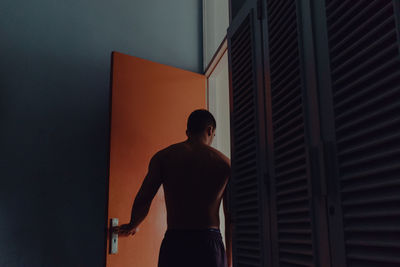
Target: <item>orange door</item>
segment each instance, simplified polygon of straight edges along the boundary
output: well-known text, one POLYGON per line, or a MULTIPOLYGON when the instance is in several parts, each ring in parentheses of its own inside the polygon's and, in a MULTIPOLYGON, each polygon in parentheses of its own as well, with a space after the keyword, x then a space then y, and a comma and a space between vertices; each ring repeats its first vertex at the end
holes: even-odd
MULTIPOLYGON (((112 84, 111 132, 108 221, 112 218, 119 218, 119 224, 129 223, 132 204, 147 171, 149 161, 152 155, 159 150, 171 144, 185 140, 186 121, 188 116, 194 109, 205 108, 205 76, 198 74, 115 52, 113 53, 112 84)), ((160 245, 166 228, 166 213, 162 186, 153 200, 148 216, 139 227, 140 231, 132 237, 118 238, 118 254, 107 254, 107 267, 156 267, 160 245)))

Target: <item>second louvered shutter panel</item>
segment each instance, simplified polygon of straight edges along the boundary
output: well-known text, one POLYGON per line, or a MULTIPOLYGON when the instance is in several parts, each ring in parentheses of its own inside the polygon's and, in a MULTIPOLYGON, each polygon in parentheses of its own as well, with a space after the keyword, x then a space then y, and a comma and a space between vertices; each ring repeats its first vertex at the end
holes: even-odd
POLYGON ((308 150, 306 136, 304 101, 304 93, 301 51, 301 43, 299 25, 299 12, 298 1, 292 0, 267 0, 268 55, 267 62, 270 77, 267 98, 267 105, 269 105, 272 135, 271 141, 270 162, 272 201, 272 206, 271 210, 272 218, 273 253, 276 258, 274 266, 316 266, 315 249, 313 231, 313 218, 311 193, 311 177, 309 165, 308 150))
MULTIPOLYGON (((332 148, 328 151, 336 164, 336 174, 332 178, 336 184, 331 184, 330 190, 340 205, 343 225, 342 233, 344 240, 346 262, 348 267, 358 266, 391 267, 400 266, 400 77, 399 30, 395 25, 400 25, 396 18, 399 14, 398 2, 390 0, 368 1, 334 1, 328 0, 326 4, 327 32, 329 43, 331 90, 335 137, 332 148)), ((330 216, 337 216, 332 206, 330 216)))
POLYGON ((259 28, 256 16, 256 1, 247 1, 232 23, 228 31, 228 46, 230 74, 231 131, 232 153, 232 175, 231 179, 232 201, 232 209, 235 226, 233 236, 234 267, 251 266, 258 267, 265 266, 265 259, 266 249, 264 244, 269 239, 264 230, 265 217, 264 198, 265 197, 263 167, 264 162, 262 153, 265 149, 263 142, 264 138, 260 138, 263 125, 263 108, 257 103, 262 102, 262 77, 258 76, 262 74, 261 63, 261 42, 259 28))

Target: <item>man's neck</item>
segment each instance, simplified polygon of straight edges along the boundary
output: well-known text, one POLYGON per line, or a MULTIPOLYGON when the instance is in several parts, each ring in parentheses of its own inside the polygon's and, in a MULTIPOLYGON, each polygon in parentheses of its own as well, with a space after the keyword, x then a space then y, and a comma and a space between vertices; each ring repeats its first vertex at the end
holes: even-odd
POLYGON ((198 138, 190 137, 192 138, 188 138, 185 142, 190 145, 198 146, 202 146, 207 145, 203 140, 202 138, 198 138))

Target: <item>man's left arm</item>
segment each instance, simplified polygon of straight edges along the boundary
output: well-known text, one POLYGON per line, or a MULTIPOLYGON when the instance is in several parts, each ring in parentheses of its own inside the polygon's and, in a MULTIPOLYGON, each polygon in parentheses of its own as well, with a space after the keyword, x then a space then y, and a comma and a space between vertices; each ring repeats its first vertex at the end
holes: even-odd
POLYGON ((146 175, 142 184, 136 196, 132 207, 130 223, 121 226, 116 229, 120 235, 125 236, 131 235, 135 234, 140 223, 144 220, 148 213, 153 199, 162 183, 161 170, 161 166, 159 153, 156 153, 150 161, 147 175, 146 175))

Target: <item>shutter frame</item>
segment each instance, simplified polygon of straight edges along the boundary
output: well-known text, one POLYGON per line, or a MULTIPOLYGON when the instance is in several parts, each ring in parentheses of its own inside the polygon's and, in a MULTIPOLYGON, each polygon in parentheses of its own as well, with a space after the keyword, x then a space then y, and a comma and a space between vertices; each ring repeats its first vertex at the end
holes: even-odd
MULTIPOLYGON (((315 75, 314 57, 313 56, 312 35, 306 35, 312 31, 304 32, 310 30, 311 22, 309 17, 310 9, 310 3, 307 1, 294 1, 290 4, 287 0, 288 5, 294 4, 295 21, 297 34, 297 44, 295 48, 298 55, 299 85, 301 89, 296 93, 301 100, 302 120, 302 125, 304 141, 304 149, 302 155, 306 161, 303 168, 306 172, 307 196, 307 203, 308 216, 310 223, 311 236, 310 240, 312 248, 311 247, 312 260, 308 263, 298 260, 297 264, 304 264, 304 266, 320 266, 326 262, 326 258, 320 259, 319 260, 317 250, 324 251, 321 255, 329 257, 328 241, 323 234, 317 234, 316 229, 327 231, 327 224, 326 219, 323 215, 326 210, 324 204, 319 205, 320 200, 322 199, 323 183, 317 183, 321 172, 321 147, 319 137, 319 120, 318 115, 313 112, 318 109, 316 98, 315 75), (319 218, 322 214, 322 218, 316 221, 314 212, 319 218), (306 108, 308 103, 313 105, 310 109, 306 108), (307 56, 307 62, 304 62, 304 56, 307 56), (306 68, 304 63, 308 63, 306 68), (304 46, 303 42, 307 42, 304 46)), ((265 10, 266 17, 263 21, 263 47, 265 52, 263 60, 265 69, 264 72, 266 92, 266 106, 268 153, 268 168, 270 179, 271 210, 272 240, 272 246, 273 266, 280 266, 279 238, 277 233, 279 230, 277 219, 277 202, 274 181, 276 180, 274 152, 274 139, 272 94, 271 81, 270 34, 268 25, 268 21, 270 14, 267 1, 264 1, 266 5, 265 10)), ((287 14, 278 20, 283 20, 290 15, 287 14)), ((274 28, 275 34, 281 29, 274 28)), ((296 254, 300 256, 302 252, 299 250, 296 254)), ((274 18, 273 23, 277 23, 278 19, 274 18)), ((287 7, 281 12, 287 12, 287 7)), ((295 249, 292 255, 296 255, 295 249)), ((293 258, 293 264, 297 260, 293 258)), ((279 4, 275 2, 275 7, 279 4)), ((285 7, 285 2, 281 7, 285 7)), ((282 22, 284 26, 287 23, 282 22)), ((276 43, 273 47, 277 47, 276 43)), ((322 266, 330 266, 326 264, 322 266)))
MULTIPOLYGON (((399 56, 399 1, 391 1, 371 1, 367 5, 358 7, 357 14, 362 13, 374 22, 373 27, 365 27, 365 23, 371 23, 371 21, 359 19, 363 22, 356 23, 350 19, 341 25, 334 25, 333 21, 337 22, 338 18, 329 22, 327 17, 332 15, 337 10, 335 5, 327 1, 327 5, 314 1, 314 9, 325 10, 318 15, 321 23, 315 25, 318 60, 321 71, 318 78, 320 85, 320 96, 322 127, 321 132, 324 143, 324 148, 326 171, 328 178, 328 209, 335 213, 329 215, 332 258, 332 266, 357 266, 361 265, 376 266, 396 266, 400 261, 398 257, 387 257, 395 248, 399 248, 399 242, 385 243, 387 236, 398 236, 400 231, 392 230, 378 231, 378 227, 383 227, 388 219, 395 220, 399 215, 385 216, 375 215, 373 220, 367 217, 363 219, 366 207, 371 214, 377 211, 377 201, 382 202, 382 210, 387 205, 393 205, 398 203, 399 199, 388 202, 384 198, 389 189, 393 195, 396 188, 387 187, 372 192, 355 187, 353 194, 345 191, 351 183, 355 184, 363 179, 363 183, 372 185, 378 178, 370 176, 372 168, 383 167, 384 163, 378 162, 385 156, 366 147, 366 142, 377 142, 384 137, 383 125, 380 133, 372 135, 365 134, 353 141, 364 147, 362 154, 349 154, 345 157, 341 156, 345 148, 350 147, 355 144, 347 144, 343 148, 343 138, 350 140, 351 132, 342 130, 350 125, 354 125, 374 112, 384 111, 385 107, 392 108, 395 103, 391 100, 369 107, 368 112, 362 113, 350 113, 370 101, 376 100, 386 92, 400 96, 400 77, 398 69, 393 67, 377 75, 367 84, 358 82, 370 78, 373 72, 366 77, 365 73, 378 70, 377 66, 385 66, 393 60, 393 65, 399 66, 400 60, 395 61, 399 56), (360 97, 368 89, 369 97, 360 98, 350 106, 346 107, 342 104, 358 93, 360 97), (359 46, 356 52, 349 52, 354 42, 347 44, 342 41, 355 36, 359 37, 356 41, 359 46), (331 36, 339 37, 335 28, 346 29, 345 37, 335 39, 331 36), (392 74, 395 78, 383 86, 377 83, 392 74), (376 157, 373 167, 369 166, 368 161, 363 161, 365 156, 376 157), (349 77, 345 75, 352 75, 352 80, 359 84, 342 82, 349 77), (345 177, 351 173, 356 180, 346 181, 345 177), (364 45, 361 41, 370 34, 374 34, 364 45), (337 70, 339 65, 350 69, 346 72, 337 70), (367 231, 360 226, 370 223, 371 229, 367 231), (356 170, 364 167, 364 179, 356 170), (350 72, 358 68, 364 68, 364 72, 354 73, 350 72), (391 59, 387 55, 397 51, 396 56, 391 59), (352 166, 352 172, 345 168, 346 164, 352 166), (374 64, 367 63, 369 59, 376 60, 374 64), (357 86, 352 90, 346 90, 351 86, 357 86), (371 52, 373 48, 382 53, 371 52), (351 62, 357 57, 357 64, 351 62), (381 16, 380 11, 384 11, 385 16, 381 16), (344 111, 349 116, 343 117, 344 111), (361 204, 367 200, 369 204, 361 204), (356 54, 360 51, 365 55, 356 54), (359 165, 353 165, 357 160, 359 165), (337 53, 332 50, 334 46, 337 53), (340 52, 335 48, 340 47, 340 52), (381 248, 379 244, 385 244, 381 248), (391 12, 389 16, 385 13, 391 12), (377 43, 382 40, 386 42, 377 43)), ((380 175, 378 181, 385 181, 387 175, 375 169, 380 175)), ((367 124, 379 127, 379 122, 371 118, 367 124)), ((346 8, 336 14, 340 16, 349 15, 346 8)), ((400 140, 398 134, 390 137, 392 143, 400 140)), ((392 174, 400 170, 393 168, 392 174)), ((353 130, 359 135, 358 128, 353 130)), ((394 214, 399 214, 398 208, 394 214)))
POLYGON ((338 171, 337 167, 335 145, 336 140, 335 133, 333 104, 332 102, 333 96, 331 90, 331 74, 328 41, 328 35, 326 22, 325 1, 312 0, 313 19, 316 58, 317 76, 320 116, 321 132, 323 170, 326 181, 327 199, 326 208, 329 213, 330 208, 335 208, 335 216, 331 216, 327 213, 329 228, 329 241, 331 258, 331 263, 333 267, 340 266, 346 267, 344 239, 343 232, 343 217, 339 199, 338 194, 339 189, 334 181, 338 179, 338 171))
POLYGON ((315 21, 312 12, 313 12, 311 0, 304 0, 302 1, 297 1, 297 8, 300 19, 299 36, 299 42, 301 47, 300 58, 302 68, 303 80, 303 92, 305 120, 305 133, 310 172, 310 182, 311 188, 310 193, 311 203, 310 207, 311 211, 312 221, 313 240, 315 245, 314 249, 316 266, 331 267, 330 257, 331 258, 330 252, 327 206, 327 187, 326 189, 327 178, 324 172, 323 144, 320 133, 321 127, 320 109, 318 100, 317 67, 313 28, 315 21))
MULTIPOLYGON (((246 140, 247 137, 240 131, 236 131, 246 138, 237 138, 236 134, 235 115, 236 106, 234 105, 235 101, 236 90, 234 82, 234 67, 232 67, 233 59, 232 53, 241 52, 233 47, 232 40, 247 18, 251 28, 251 53, 252 67, 251 82, 253 85, 254 118, 255 131, 256 155, 257 202, 259 238, 259 258, 252 262, 245 262, 243 246, 238 241, 238 236, 245 230, 236 225, 234 229, 233 238, 234 266, 268 266, 271 258, 269 244, 270 237, 269 232, 269 213, 267 199, 265 156, 265 132, 263 76, 262 75, 262 52, 260 23, 257 18, 258 12, 258 1, 254 0, 247 0, 230 25, 227 36, 228 44, 229 75, 230 87, 231 138, 232 170, 231 197, 232 195, 232 214, 236 223, 242 215, 237 210, 240 201, 235 194, 239 189, 239 185, 235 184, 236 162, 236 147, 238 141, 246 140)), ((247 97, 243 97, 237 104, 245 103, 247 97)), ((247 84, 249 82, 241 82, 239 85, 247 84)), ((248 59, 239 61, 244 64, 248 59)), ((247 108, 240 113, 246 112, 247 108)), ((237 77, 243 76, 239 74, 237 77)))

